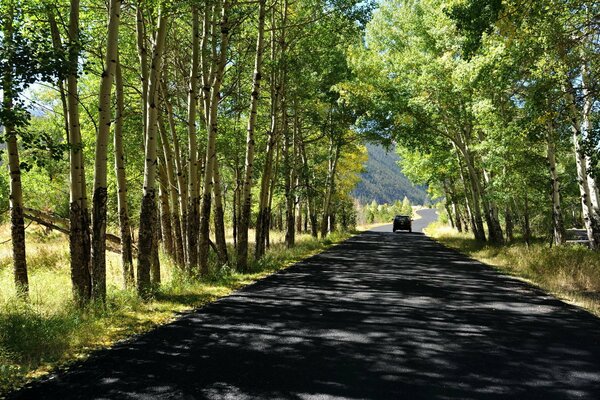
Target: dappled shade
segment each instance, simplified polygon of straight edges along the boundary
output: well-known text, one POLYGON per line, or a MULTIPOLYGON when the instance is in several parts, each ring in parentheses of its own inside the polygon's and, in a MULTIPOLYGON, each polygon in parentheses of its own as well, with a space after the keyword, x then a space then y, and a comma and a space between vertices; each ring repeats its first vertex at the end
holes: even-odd
POLYGON ((53 398, 109 398, 246 399, 257 398, 312 399, 365 398, 369 399, 430 398, 490 399, 511 397, 533 399, 600 398, 600 321, 586 312, 559 301, 520 281, 505 277, 487 267, 443 247, 422 234, 392 233, 389 225, 378 232, 370 231, 257 283, 145 335, 100 352, 66 372, 14 395, 12 399, 53 398))

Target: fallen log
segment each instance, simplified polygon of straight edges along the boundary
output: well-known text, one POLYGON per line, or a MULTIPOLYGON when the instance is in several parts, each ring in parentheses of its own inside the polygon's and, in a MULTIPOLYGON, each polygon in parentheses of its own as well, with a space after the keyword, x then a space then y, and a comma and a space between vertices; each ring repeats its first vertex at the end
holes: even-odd
MULTIPOLYGON (((42 211, 29 208, 24 208, 24 218, 28 219, 48 228, 60 232, 69 236, 70 230, 70 222, 68 219, 42 211)), ((116 253, 121 253, 121 238, 115 235, 106 232, 107 250, 116 253)), ((132 245, 134 252, 137 252, 137 248, 132 245)))

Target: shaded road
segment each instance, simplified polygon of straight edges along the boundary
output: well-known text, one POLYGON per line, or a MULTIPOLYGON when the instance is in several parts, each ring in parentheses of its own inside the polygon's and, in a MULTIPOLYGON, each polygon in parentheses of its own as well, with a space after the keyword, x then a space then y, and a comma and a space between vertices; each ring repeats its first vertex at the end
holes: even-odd
MULTIPOLYGON (((357 236, 324 253, 311 258, 128 343, 124 343, 111 350, 102 351, 65 374, 21 392, 14 399, 484 399, 537 399, 600 398, 600 321, 589 314, 546 295, 524 283, 503 276, 478 263, 445 248, 421 234, 392 233, 389 226, 357 236)), ((415 221, 415 230, 427 221, 415 221)))

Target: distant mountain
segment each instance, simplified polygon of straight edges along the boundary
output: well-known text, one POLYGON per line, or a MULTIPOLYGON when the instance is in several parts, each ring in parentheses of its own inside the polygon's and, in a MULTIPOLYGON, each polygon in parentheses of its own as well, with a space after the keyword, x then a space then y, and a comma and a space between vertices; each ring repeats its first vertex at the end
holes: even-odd
POLYGON ((423 205, 429 201, 426 191, 426 187, 413 185, 402 172, 398 164, 399 158, 396 152, 392 149, 388 152, 381 146, 372 144, 367 144, 368 155, 369 157, 365 167, 366 171, 362 175, 362 180, 357 186, 353 193, 353 197, 357 199, 363 204, 369 203, 375 200, 378 204, 382 204, 386 203, 390 204, 397 200, 403 201, 405 195, 414 204, 423 205))

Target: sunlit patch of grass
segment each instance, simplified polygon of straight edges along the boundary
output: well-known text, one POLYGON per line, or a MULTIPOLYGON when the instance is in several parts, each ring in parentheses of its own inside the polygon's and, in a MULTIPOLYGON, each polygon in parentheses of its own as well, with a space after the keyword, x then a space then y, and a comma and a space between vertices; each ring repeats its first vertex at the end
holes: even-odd
MULTIPOLYGON (((33 225, 27 231, 27 251, 30 286, 29 302, 25 302, 15 294, 12 271, 12 255, 9 243, 0 247, 0 395, 50 371, 55 368, 86 356, 95 349, 110 346, 116 342, 173 320, 178 314, 204 305, 290 265, 347 238, 349 234, 335 233, 323 241, 307 235, 297 235, 295 248, 286 249, 283 233, 271 232, 272 243, 265 257, 258 261, 250 261, 250 273, 239 273, 234 269, 235 259, 230 260, 229 264, 218 268, 213 261, 209 276, 200 279, 180 270, 165 255, 161 255, 161 285, 150 301, 141 301, 133 289, 124 288, 119 254, 107 253, 107 300, 105 305, 91 304, 83 310, 73 305, 69 267, 68 241, 64 235, 47 232, 33 225)), ((10 236, 10 230, 3 225, 0 229, 0 240, 10 236)), ((234 258, 235 252, 231 243, 230 256, 234 258)))
POLYGON ((537 241, 529 246, 522 242, 518 242, 503 246, 492 246, 477 242, 469 234, 461 234, 450 228, 439 224, 434 224, 428 228, 427 233, 446 246, 453 248, 478 260, 491 265, 504 272, 531 282, 563 299, 583 307, 600 317, 600 253, 579 245, 573 246, 551 246, 546 242, 537 241))

